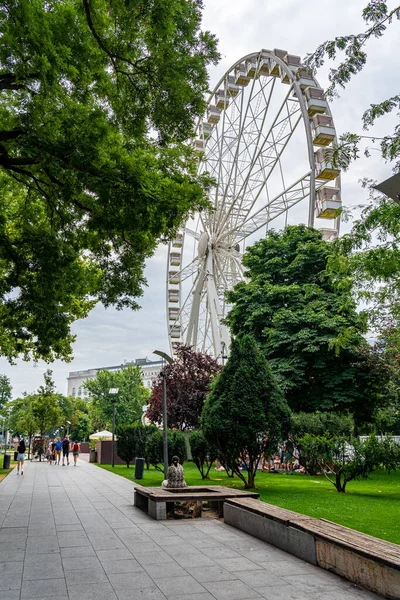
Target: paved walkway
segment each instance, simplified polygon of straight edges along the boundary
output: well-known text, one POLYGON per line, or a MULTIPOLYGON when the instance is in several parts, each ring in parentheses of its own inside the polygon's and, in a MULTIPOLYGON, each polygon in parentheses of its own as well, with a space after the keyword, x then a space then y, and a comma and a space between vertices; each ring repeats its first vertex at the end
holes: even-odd
POLYGON ((57 600, 246 600, 261 598, 269 600, 370 600, 379 598, 374 594, 360 589, 335 575, 324 571, 218 521, 208 519, 156 522, 133 506, 133 483, 80 460, 78 466, 61 467, 42 463, 26 464, 24 477, 18 476, 14 470, 0 485, 0 600, 52 599, 57 600))

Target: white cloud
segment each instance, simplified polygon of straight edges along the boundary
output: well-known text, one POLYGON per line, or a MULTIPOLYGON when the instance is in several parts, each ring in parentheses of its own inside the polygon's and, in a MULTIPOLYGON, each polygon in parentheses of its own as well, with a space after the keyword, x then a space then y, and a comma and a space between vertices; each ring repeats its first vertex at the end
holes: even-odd
MULTIPOLYGON (((296 0, 267 1, 253 0, 208 0, 204 15, 204 27, 216 33, 220 41, 221 63, 209 70, 213 88, 225 72, 244 55, 265 48, 282 48, 303 57, 324 41, 339 36, 364 30, 361 13, 367 1, 309 0, 303 3, 296 0)), ((76 323, 73 328, 78 337, 74 347, 74 360, 68 364, 58 361, 51 366, 59 392, 66 393, 66 378, 69 371, 120 364, 125 360, 147 356, 151 358, 153 349, 168 350, 165 305, 166 246, 159 248, 153 258, 148 261, 146 272, 148 286, 140 301, 142 308, 139 312, 118 311, 97 306, 86 320, 76 323)), ((398 58, 397 53, 398 25, 395 21, 383 39, 373 41, 368 46, 369 61, 363 72, 355 77, 332 107, 337 132, 353 131, 361 133, 361 115, 371 102, 379 102, 397 92, 398 72, 398 58)), ((390 175, 390 166, 384 164, 378 152, 373 151, 370 159, 363 158, 342 176, 342 194, 344 203, 348 205, 361 204, 365 199, 365 191, 361 190, 357 181, 367 175, 381 180, 390 175)), ((15 396, 36 390, 43 380, 44 363, 35 368, 33 364, 20 361, 17 366, 11 367, 4 359, 0 359, 0 372, 10 376, 15 396)), ((394 118, 388 117, 381 121, 374 130, 374 135, 381 135, 389 131, 394 118)), ((318 75, 321 85, 327 86, 328 63, 318 75)))

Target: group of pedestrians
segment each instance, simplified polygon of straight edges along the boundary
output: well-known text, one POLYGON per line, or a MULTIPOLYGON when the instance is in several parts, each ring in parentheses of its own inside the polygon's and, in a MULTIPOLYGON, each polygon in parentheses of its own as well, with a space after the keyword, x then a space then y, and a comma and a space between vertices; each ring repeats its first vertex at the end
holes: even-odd
POLYGON ((70 462, 69 458, 71 451, 73 455, 74 466, 77 466, 77 461, 79 456, 80 448, 79 444, 77 440, 72 443, 67 435, 63 440, 59 437, 53 440, 49 440, 47 451, 47 459, 50 464, 54 463, 55 464, 60 465, 61 459, 61 453, 62 455, 62 466, 69 466, 70 462))

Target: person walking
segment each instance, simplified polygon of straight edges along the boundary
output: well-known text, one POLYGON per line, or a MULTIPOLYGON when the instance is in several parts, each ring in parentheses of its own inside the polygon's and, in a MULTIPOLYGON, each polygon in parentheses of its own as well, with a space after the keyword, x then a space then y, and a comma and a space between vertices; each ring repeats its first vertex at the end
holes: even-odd
POLYGON ((56 465, 56 439, 52 440, 51 445, 52 460, 56 465))
POLYGON ((62 466, 65 466, 65 458, 67 461, 67 466, 69 466, 69 457, 70 443, 69 436, 68 438, 67 434, 62 442, 62 447, 63 457, 62 466))
POLYGON ((55 464, 60 464, 60 462, 62 446, 61 438, 59 437, 58 436, 55 446, 55 451, 56 459, 55 464))
POLYGON ((24 439, 20 439, 19 444, 17 448, 17 462, 18 460, 17 469, 17 475, 19 475, 21 470, 21 475, 25 474, 24 473, 24 464, 26 447, 24 439))
POLYGON ((74 466, 76 466, 78 457, 79 457, 80 448, 77 440, 75 440, 75 441, 72 448, 74 462, 74 466))

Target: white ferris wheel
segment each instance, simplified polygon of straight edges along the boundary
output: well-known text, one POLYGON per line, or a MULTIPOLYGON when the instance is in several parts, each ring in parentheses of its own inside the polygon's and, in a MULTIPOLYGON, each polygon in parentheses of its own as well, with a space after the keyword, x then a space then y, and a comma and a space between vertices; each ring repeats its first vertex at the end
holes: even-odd
POLYGON ((173 355, 178 344, 184 343, 220 359, 229 352, 229 331, 222 321, 229 310, 224 293, 245 277, 241 259, 246 246, 265 234, 269 227, 282 227, 288 224, 304 223, 318 227, 314 219, 328 219, 334 222, 329 228, 321 227, 323 238, 329 241, 338 235, 340 207, 340 172, 328 162, 325 150, 336 138, 333 120, 323 91, 311 73, 301 65, 301 58, 276 49, 257 52, 243 57, 225 73, 210 96, 206 112, 198 123, 193 144, 199 159, 198 173, 210 173, 217 183, 209 198, 212 208, 183 226, 169 246, 167 272, 167 315, 170 346, 173 355))

